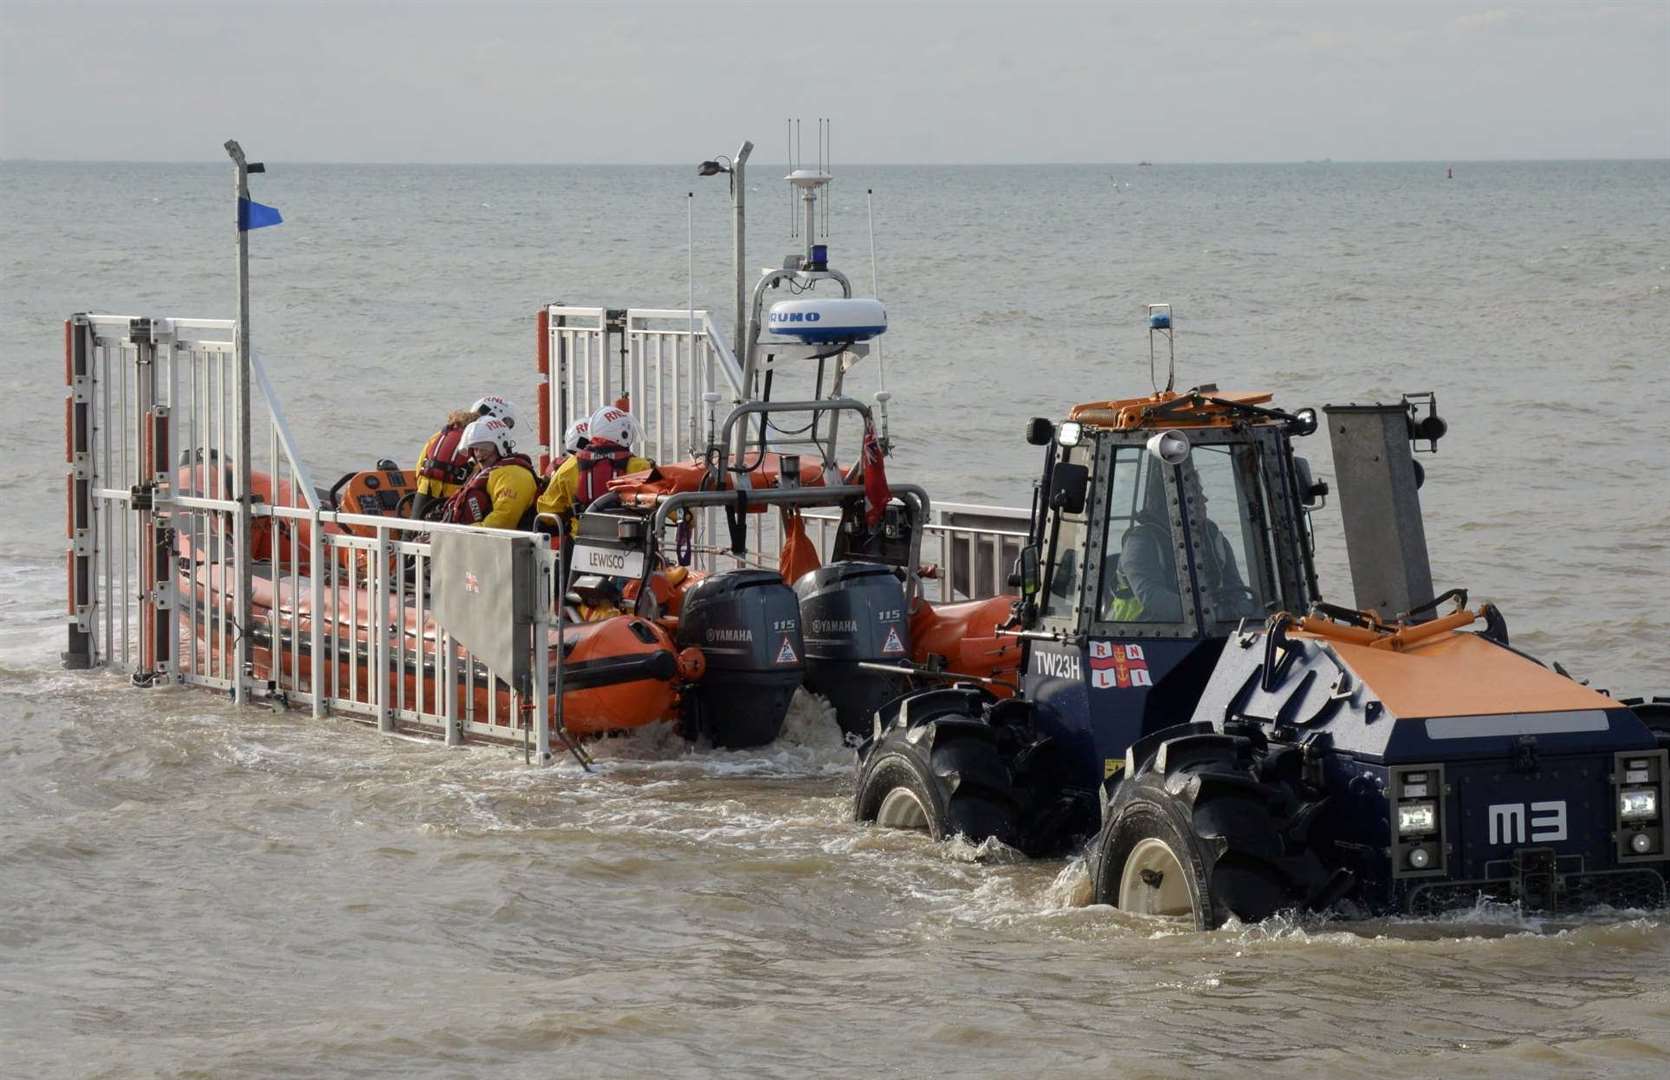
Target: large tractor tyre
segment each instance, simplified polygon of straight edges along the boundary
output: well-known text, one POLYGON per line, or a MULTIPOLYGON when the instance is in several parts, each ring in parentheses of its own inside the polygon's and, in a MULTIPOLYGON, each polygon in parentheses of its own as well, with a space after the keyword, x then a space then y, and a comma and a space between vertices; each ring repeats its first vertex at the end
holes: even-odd
POLYGON ((878 730, 860 750, 860 769, 854 805, 854 819, 888 827, 923 830, 939 842, 959 835, 976 844, 993 837, 1008 845, 1019 846, 1019 802, 993 730, 979 719, 981 708, 990 701, 983 693, 958 689, 922 693, 889 705, 878 715, 878 730))
POLYGON ((1631 708, 1644 724, 1655 736, 1660 748, 1670 749, 1670 698, 1655 695, 1652 699, 1636 698, 1623 699, 1621 703, 1631 708))
POLYGON ((1191 734, 1168 740, 1136 773, 1117 786, 1094 847, 1093 880, 1096 900, 1136 914, 1188 917, 1199 930, 1215 929, 1232 916, 1251 924, 1283 910, 1307 905, 1336 883, 1325 877, 1319 860, 1305 847, 1302 836, 1317 806, 1300 799, 1291 784, 1262 769, 1261 752, 1244 738, 1218 734, 1191 734))

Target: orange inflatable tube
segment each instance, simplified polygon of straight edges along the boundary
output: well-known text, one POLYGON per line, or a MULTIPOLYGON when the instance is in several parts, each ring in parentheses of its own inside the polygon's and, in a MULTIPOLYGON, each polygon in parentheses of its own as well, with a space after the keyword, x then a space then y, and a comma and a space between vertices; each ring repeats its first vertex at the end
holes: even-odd
MULTIPOLYGON (((658 465, 648 470, 617 477, 610 483, 610 490, 619 494, 624 504, 636 506, 651 506, 664 497, 679 493, 712 490, 707 464, 693 460, 658 465)), ((736 486, 735 477, 746 476, 748 489, 774 488, 779 485, 782 467, 781 454, 767 453, 762 461, 758 452, 743 457, 747 472, 732 472, 719 490, 730 490, 736 486)), ((798 472, 799 484, 806 487, 824 487, 821 463, 814 461, 802 461, 798 472)), ((764 506, 749 508, 751 512, 763 512, 764 506)))
POLYGON ((913 662, 924 665, 941 664, 948 672, 998 680, 991 689, 1000 696, 1011 696, 1019 684, 1020 644, 1018 638, 996 635, 995 628, 1009 620, 1015 596, 998 595, 987 599, 935 606, 924 602, 915 606, 909 616, 913 662))

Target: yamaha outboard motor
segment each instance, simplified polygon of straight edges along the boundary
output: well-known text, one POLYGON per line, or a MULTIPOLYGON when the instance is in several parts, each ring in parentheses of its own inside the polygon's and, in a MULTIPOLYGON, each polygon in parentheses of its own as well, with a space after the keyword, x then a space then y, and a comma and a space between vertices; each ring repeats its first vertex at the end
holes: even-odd
POLYGON ((684 598, 677 640, 680 647, 697 646, 706 657, 706 676, 686 694, 686 733, 706 732, 717 747, 742 748, 764 745, 778 736, 794 694, 802 680, 804 647, 795 593, 772 571, 742 569, 714 575, 691 587, 684 598))
POLYGON ((807 573, 796 583, 806 647, 806 688, 832 702, 843 732, 867 737, 876 708, 910 689, 907 677, 859 668, 860 661, 895 664, 909 661, 910 643, 903 584, 890 566, 864 562, 838 562, 807 573))

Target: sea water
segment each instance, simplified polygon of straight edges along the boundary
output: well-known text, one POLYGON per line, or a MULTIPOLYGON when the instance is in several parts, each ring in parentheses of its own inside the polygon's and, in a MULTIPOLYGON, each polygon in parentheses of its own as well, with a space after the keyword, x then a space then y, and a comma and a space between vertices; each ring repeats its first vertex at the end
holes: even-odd
MULTIPOLYGON (((0 162, 0 659, 0 1075, 59 1075, 1041 1075, 1552 1076, 1670 1072, 1670 931, 1662 913, 1614 912, 1550 921, 1486 905, 1435 920, 1283 921, 1201 934, 1087 905, 1083 861, 1029 862, 1009 853, 851 823, 852 761, 824 707, 802 698, 783 740, 761 751, 720 753, 654 730, 599 744, 600 770, 529 769, 501 748, 455 751, 176 688, 136 691, 117 673, 63 673, 62 319, 75 312, 232 318, 235 297, 232 186, 227 165, 63 164, 0 162)), ((872 291, 865 190, 874 189, 877 275, 892 322, 883 349, 897 451, 889 476, 923 483, 938 500, 1023 504, 1040 461, 1021 434, 1027 417, 1151 390, 1145 303, 1174 305, 1179 384, 1274 390, 1283 407, 1386 400, 1432 390, 1449 425, 1421 492, 1435 581, 1501 607, 1516 645, 1620 694, 1670 690, 1670 162, 1445 164, 843 168, 832 189, 831 260, 872 291)), ((446 411, 492 391, 534 412, 534 312, 543 302, 681 308, 688 302, 687 227, 693 222, 696 302, 729 323, 729 222, 725 184, 682 167, 381 167, 271 163, 254 192, 287 220, 251 235, 252 331, 314 476, 328 479, 383 456, 409 462, 446 411)), ((750 264, 758 270, 799 249, 778 171, 756 162, 750 174, 750 264)), ((1324 593, 1352 602, 1335 507, 1316 513, 1324 593)), ((874 356, 853 377, 864 396, 879 388, 874 356)), ((1301 447, 1330 480, 1325 435, 1301 447)))

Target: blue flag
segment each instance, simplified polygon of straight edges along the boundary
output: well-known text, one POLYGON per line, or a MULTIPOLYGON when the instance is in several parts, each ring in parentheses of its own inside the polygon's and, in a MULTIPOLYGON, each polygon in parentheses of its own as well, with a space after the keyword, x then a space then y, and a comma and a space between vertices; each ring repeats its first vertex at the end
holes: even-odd
POLYGON ((258 203, 246 198, 239 198, 238 225, 240 232, 280 224, 283 220, 278 209, 258 203))

